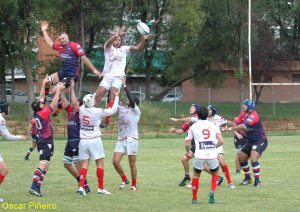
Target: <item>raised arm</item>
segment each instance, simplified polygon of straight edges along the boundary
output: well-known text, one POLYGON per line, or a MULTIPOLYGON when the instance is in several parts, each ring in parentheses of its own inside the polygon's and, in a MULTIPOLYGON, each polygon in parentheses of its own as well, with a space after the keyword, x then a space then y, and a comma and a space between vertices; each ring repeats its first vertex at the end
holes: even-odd
POLYGON ((74 88, 75 84, 74 80, 71 80, 70 86, 71 100, 72 103, 75 111, 77 112, 79 111, 79 107, 80 107, 79 103, 75 94, 75 92, 74 88))
POLYGON ((136 104, 136 103, 133 98, 132 95, 131 95, 129 90, 126 86, 126 78, 124 77, 123 76, 122 81, 123 87, 126 93, 128 99, 130 103, 131 108, 134 108, 136 104))
POLYGON ((41 29, 45 40, 49 47, 50 46, 52 49, 53 47, 53 42, 51 38, 49 36, 47 32, 48 26, 48 22, 46 21, 41 21, 40 26, 41 24, 41 29))
POLYGON ((117 38, 118 37, 120 36, 121 37, 126 34, 125 27, 123 26, 119 29, 118 33, 110 37, 106 42, 104 48, 108 49, 112 46, 114 42, 117 38))
POLYGON ((93 64, 86 56, 87 55, 83 55, 82 57, 81 55, 81 59, 87 66, 92 72, 100 78, 102 77, 102 74, 101 73, 93 64))
POLYGON ((146 45, 146 40, 147 42, 148 36, 146 35, 142 35, 141 38, 140 42, 135 46, 131 46, 130 49, 131 52, 138 52, 144 49, 146 45))

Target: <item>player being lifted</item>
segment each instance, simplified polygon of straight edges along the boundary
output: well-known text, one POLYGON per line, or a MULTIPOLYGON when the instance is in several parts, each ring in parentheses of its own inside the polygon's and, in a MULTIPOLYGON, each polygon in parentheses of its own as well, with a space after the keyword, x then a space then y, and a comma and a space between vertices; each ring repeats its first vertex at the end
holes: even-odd
POLYGON ((209 195, 209 204, 215 204, 215 192, 218 182, 219 175, 218 177, 219 162, 217 158, 218 154, 216 147, 217 148, 223 144, 223 138, 219 128, 213 123, 207 120, 208 112, 207 108, 203 107, 200 107, 200 111, 198 113, 199 120, 191 126, 190 130, 188 131, 188 135, 186 139, 187 142, 192 142, 193 139, 195 143, 194 162, 194 170, 192 182, 192 204, 196 204, 197 200, 197 194, 199 186, 199 182, 200 176, 205 164, 207 165, 211 173, 211 189, 209 195))
MULTIPOLYGON (((101 78, 101 73, 94 66, 85 54, 84 50, 82 48, 79 44, 69 40, 68 34, 65 32, 60 33, 58 38, 58 42, 54 43, 47 33, 48 25, 48 21, 41 21, 41 29, 46 42, 51 48, 59 52, 60 61, 62 66, 60 71, 56 72, 48 77, 48 83, 45 88, 46 89, 45 94, 47 96, 49 92, 49 84, 54 85, 65 79, 67 88, 71 79, 72 79, 76 82, 79 76, 79 57, 83 61, 94 74, 101 78)), ((61 102, 59 102, 58 109, 62 109, 61 102)), ((52 91, 55 92, 55 89, 52 91)))
POLYGON ((126 176, 123 168, 120 162, 125 153, 128 157, 129 164, 130 166, 132 182, 130 191, 135 192, 137 188, 137 173, 136 160, 138 152, 139 142, 138 128, 138 124, 141 112, 138 106, 139 104, 139 99, 136 97, 132 97, 127 87, 126 88, 125 78, 123 78, 122 83, 128 99, 130 101, 123 105, 119 105, 118 109, 119 121, 118 141, 115 148, 113 156, 113 164, 116 170, 120 176, 122 180, 120 187, 119 185, 119 190, 122 190, 129 182, 126 176))
MULTIPOLYGON (((137 45, 125 46, 122 45, 123 39, 123 35, 126 35, 125 27, 120 27, 119 31, 108 39, 104 45, 105 62, 102 74, 103 79, 100 83, 98 88, 95 93, 96 102, 98 102, 104 97, 106 93, 112 89, 114 92, 119 91, 122 85, 122 78, 125 77, 126 58, 128 53, 138 52, 142 50, 145 46, 146 41, 148 37, 146 35, 142 35, 140 42, 137 45)), ((111 108, 113 104, 114 94, 113 92, 110 92, 109 101, 107 107, 111 108)), ((106 127, 110 120, 109 115, 103 123, 102 122, 102 127, 106 127)))

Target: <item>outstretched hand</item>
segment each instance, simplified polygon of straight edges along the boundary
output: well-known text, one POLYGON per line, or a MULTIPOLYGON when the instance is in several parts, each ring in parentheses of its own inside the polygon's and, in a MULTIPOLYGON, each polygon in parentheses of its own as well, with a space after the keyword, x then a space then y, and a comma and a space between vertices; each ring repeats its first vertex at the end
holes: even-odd
POLYGON ((176 118, 169 118, 170 121, 178 122, 178 119, 176 118))
POLYGON ((41 28, 42 31, 46 31, 48 28, 48 22, 46 21, 42 21, 40 22, 41 28))

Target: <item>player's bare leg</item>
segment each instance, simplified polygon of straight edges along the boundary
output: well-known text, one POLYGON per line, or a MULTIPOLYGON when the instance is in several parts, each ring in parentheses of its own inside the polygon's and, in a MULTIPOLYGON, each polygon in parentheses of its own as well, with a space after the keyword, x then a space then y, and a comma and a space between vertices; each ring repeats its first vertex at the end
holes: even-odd
POLYGON ((105 95, 107 91, 106 88, 105 88, 101 86, 99 86, 96 91, 95 94, 95 100, 96 102, 100 102, 101 100, 105 95))
POLYGON ((132 180, 131 191, 134 192, 136 191, 137 177, 137 173, 136 160, 137 156, 135 155, 129 155, 128 158, 131 171, 131 176, 132 180))
POLYGON ((122 180, 122 181, 119 187, 119 190, 122 190, 125 186, 129 184, 129 182, 125 174, 123 167, 121 165, 121 161, 124 155, 124 153, 118 152, 114 152, 113 156, 113 160, 112 162, 114 166, 116 171, 117 171, 120 176, 122 180))
POLYGON ((184 186, 190 182, 191 180, 189 173, 189 164, 190 156, 188 154, 190 153, 186 153, 186 154, 182 156, 181 160, 184 170, 185 173, 184 176, 183 180, 179 183, 179 186, 184 186))

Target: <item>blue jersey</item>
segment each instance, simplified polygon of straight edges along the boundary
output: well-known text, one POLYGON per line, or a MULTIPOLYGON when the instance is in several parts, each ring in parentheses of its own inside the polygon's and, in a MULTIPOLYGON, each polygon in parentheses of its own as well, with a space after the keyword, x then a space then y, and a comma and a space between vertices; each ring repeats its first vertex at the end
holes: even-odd
POLYGON ((53 49, 59 51, 59 54, 62 66, 62 70, 68 77, 77 78, 79 75, 79 60, 78 62, 79 57, 80 57, 85 54, 81 46, 78 44, 74 42, 71 42, 66 45, 63 46, 57 43, 56 42, 53 46, 53 49))
POLYGON ((79 140, 80 138, 80 125, 79 112, 74 112, 74 110, 73 106, 69 105, 66 110, 68 114, 68 125, 67 123, 68 139, 69 141, 74 140, 79 140))
POLYGON ((242 124, 245 128, 245 132, 246 134, 245 139, 246 139, 250 142, 255 142, 260 141, 267 140, 267 137, 260 118, 256 111, 252 110, 248 112, 243 112, 237 117, 233 120, 238 124, 242 124))

